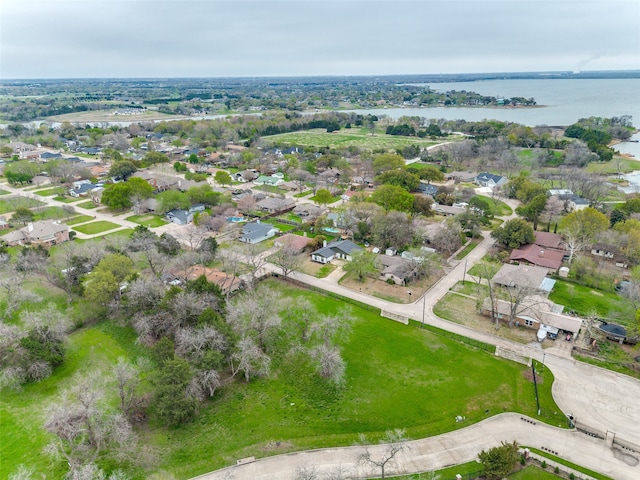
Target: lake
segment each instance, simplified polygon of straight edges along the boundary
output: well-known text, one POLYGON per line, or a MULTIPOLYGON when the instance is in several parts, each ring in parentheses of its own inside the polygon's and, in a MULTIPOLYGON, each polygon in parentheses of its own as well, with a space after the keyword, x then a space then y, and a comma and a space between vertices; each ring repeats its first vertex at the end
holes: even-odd
POLYGON ((414 116, 452 120, 461 119, 469 121, 478 121, 489 119, 519 123, 527 126, 550 125, 566 126, 574 123, 581 118, 593 116, 610 118, 616 116, 631 115, 636 126, 640 126, 640 79, 510 79, 467 82, 439 83, 427 84, 436 91, 465 90, 474 92, 484 95, 507 98, 518 96, 529 98, 533 97, 540 107, 529 108, 439 107, 417 108, 400 108, 351 110, 363 114, 387 115, 392 118, 396 119, 402 116, 414 116))

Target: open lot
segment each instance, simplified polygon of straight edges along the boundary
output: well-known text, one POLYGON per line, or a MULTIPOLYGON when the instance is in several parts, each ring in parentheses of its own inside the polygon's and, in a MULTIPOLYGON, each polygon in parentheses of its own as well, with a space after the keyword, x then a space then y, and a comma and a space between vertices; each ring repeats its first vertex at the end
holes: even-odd
POLYGON ((337 132, 327 133, 325 129, 315 129, 263 137, 267 142, 274 141, 281 143, 288 143, 293 145, 336 148, 334 147, 346 147, 353 146, 368 150, 384 149, 385 150, 394 150, 413 145, 417 145, 423 148, 439 143, 431 140, 417 137, 407 137, 387 135, 382 133, 376 133, 373 137, 367 129, 351 128, 353 129, 343 129, 337 132))
MULTIPOLYGON (((306 357, 300 353, 275 352, 271 378, 249 382, 237 381, 223 388, 214 399, 203 404, 195 421, 181 427, 168 429, 152 419, 148 426, 138 432, 142 453, 132 455, 140 464, 125 460, 121 466, 140 479, 161 471, 165 478, 187 478, 234 462, 239 458, 253 455, 258 457, 302 449, 352 444, 360 433, 365 433, 374 441, 390 428, 406 428, 408 436, 417 438, 462 428, 489 415, 511 410, 534 416, 536 409, 533 385, 526 376, 528 368, 412 325, 406 326, 381 318, 376 312, 349 305, 354 328, 342 347, 347 366, 345 387, 337 388, 318 377, 306 357), (456 423, 455 415, 465 416, 465 421, 456 423)), ((13 441, 2 445, 2 457, 8 459, 0 465, 0 476, 5 477, 21 463, 33 465, 38 472, 61 476, 64 462, 52 463, 41 452, 48 439, 41 426, 48 407, 81 375, 94 377, 105 376, 119 356, 132 360, 148 356, 148 351, 136 343, 132 329, 111 321, 103 321, 71 334, 66 362, 42 383, 26 385, 22 392, 7 392, 0 407, 0 427, 13 441)), ((308 298, 320 313, 334 314, 345 305, 342 301, 275 281, 266 281, 293 300, 308 298)), ((539 387, 544 418, 555 425, 564 425, 564 417, 551 398, 552 375, 546 369, 539 387)))

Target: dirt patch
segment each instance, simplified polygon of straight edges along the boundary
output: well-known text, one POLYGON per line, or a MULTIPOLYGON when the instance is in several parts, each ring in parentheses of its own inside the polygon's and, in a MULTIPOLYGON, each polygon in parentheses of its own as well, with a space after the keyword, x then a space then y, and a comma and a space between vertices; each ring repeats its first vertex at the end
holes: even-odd
POLYGON ((596 292, 598 291, 591 290, 590 293, 590 294, 598 296, 602 296, 601 297, 604 295, 600 292, 596 292))
MULTIPOLYGON (((528 381, 533 383, 534 379, 532 371, 530 369, 526 369, 528 370, 523 371, 523 375, 528 381)), ((536 381, 539 385, 543 383, 543 379, 544 378, 537 374, 535 376, 536 381)))
POLYGON ((270 452, 289 449, 292 447, 292 443, 288 441, 268 441, 261 449, 261 450, 270 452))

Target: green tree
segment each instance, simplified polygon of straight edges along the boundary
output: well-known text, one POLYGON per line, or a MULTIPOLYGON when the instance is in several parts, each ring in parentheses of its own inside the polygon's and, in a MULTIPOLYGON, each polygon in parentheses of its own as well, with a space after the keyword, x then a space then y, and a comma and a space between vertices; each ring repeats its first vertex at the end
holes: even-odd
POLYGON ((518 248, 523 245, 530 244, 535 241, 534 229, 524 220, 519 218, 508 220, 501 228, 498 228, 491 233, 491 236, 496 239, 497 242, 508 248, 518 248))
POLYGON ((560 229, 570 253, 569 263, 571 263, 575 254, 585 248, 593 242, 597 234, 601 233, 607 230, 609 226, 609 218, 592 207, 588 207, 582 210, 572 212, 563 218, 560 223, 560 229))
POLYGON ((121 283, 130 277, 133 271, 133 262, 129 257, 119 254, 108 254, 100 261, 91 274, 89 274, 85 283, 84 296, 91 301, 104 306, 108 305, 114 299, 119 296, 121 283))
POLYGON ((411 213, 415 216, 422 215, 428 217, 434 216, 435 212, 433 208, 434 200, 429 196, 419 194, 414 196, 414 201, 411 213))
POLYGON ((25 225, 29 222, 33 222, 35 215, 29 208, 25 207, 17 207, 11 218, 12 221, 21 223, 25 225))
POLYGON ((39 166, 26 160, 22 160, 5 165, 4 174, 8 181, 12 184, 20 183, 21 184, 31 182, 32 178, 39 173, 39 166))
POLYGON ((175 190, 167 190, 157 195, 158 205, 158 211, 162 214, 174 209, 187 209, 191 204, 188 194, 175 190))
POLYGON ((515 441, 511 443, 502 442, 501 446, 492 448, 487 451, 483 450, 478 454, 478 459, 483 466, 484 474, 488 480, 498 480, 506 477, 514 471, 519 461, 518 445, 515 441))
POLYGON ((533 223, 533 229, 537 230, 539 219, 546 206, 547 202, 547 197, 545 193, 541 193, 532 198, 527 204, 516 207, 516 213, 521 216, 533 223))
POLYGON ((159 369, 152 378, 152 383, 154 387, 153 403, 156 414, 163 423, 171 426, 180 425, 192 419, 196 412, 197 400, 189 394, 188 387, 193 377, 192 369, 187 361, 179 357, 173 357, 163 361, 159 369))
POLYGON ((376 263, 376 255, 364 249, 353 253, 352 260, 346 263, 343 267, 344 271, 355 274, 359 282, 364 282, 366 276, 377 272, 376 263))
POLYGON ((326 189, 320 189, 316 192, 315 199, 315 200, 318 204, 326 206, 329 203, 333 203, 334 199, 333 195, 326 189))
POLYGON ((233 182, 232 181, 231 177, 228 172, 220 170, 216 172, 214 178, 216 182, 217 183, 221 185, 229 185, 233 182))
POLYGON ((190 187, 186 192, 189 198, 192 203, 201 203, 206 205, 211 206, 219 205, 222 197, 223 197, 221 193, 215 192, 210 185, 205 183, 205 184, 197 186, 190 187))
POLYGON ((444 180, 444 173, 439 169, 433 166, 427 166, 422 168, 418 168, 410 166, 406 169, 411 172, 418 175, 421 180, 425 180, 430 183, 431 182, 440 182, 444 180))
POLYGON ((376 181, 381 184, 388 185, 395 185, 403 188, 408 191, 412 191, 417 190, 420 185, 420 178, 416 175, 403 168, 402 169, 390 170, 382 173, 376 177, 376 181))
POLYGON ((109 171, 109 176, 112 178, 119 178, 124 180, 128 179, 131 175, 137 171, 137 167, 130 161, 126 160, 122 160, 117 162, 113 164, 109 171))
POLYGON ((382 185, 374 191, 372 195, 369 197, 371 201, 379 205, 387 212, 394 210, 408 212, 413 208, 414 198, 411 194, 401 187, 393 185, 382 185))
POLYGON ((402 156, 396 154, 384 153, 375 156, 373 160, 373 167, 376 174, 382 173, 386 171, 399 169, 405 167, 405 162, 402 156))
POLYGON ((129 189, 129 194, 130 200, 134 208, 135 213, 140 213, 141 206, 145 199, 149 198, 153 195, 154 187, 145 180, 138 177, 131 177, 125 182, 129 189))
POLYGON ((131 191, 129 185, 126 183, 119 183, 108 185, 103 192, 101 199, 102 203, 115 210, 130 208, 133 204, 131 197, 131 191))
POLYGON ((170 160, 166 154, 159 152, 152 151, 146 154, 142 161, 146 164, 169 163, 170 160))

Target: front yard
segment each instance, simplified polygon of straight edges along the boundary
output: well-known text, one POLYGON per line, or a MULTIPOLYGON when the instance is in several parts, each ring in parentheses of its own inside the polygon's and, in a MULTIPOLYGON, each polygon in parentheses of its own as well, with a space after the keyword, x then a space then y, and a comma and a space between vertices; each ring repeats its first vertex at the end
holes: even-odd
POLYGON ((149 214, 143 215, 135 215, 124 218, 127 220, 150 228, 154 228, 159 227, 165 225, 169 223, 157 215, 149 214))
POLYGON ((120 225, 108 221, 100 220, 98 221, 92 222, 74 227, 73 229, 85 234, 91 235, 100 233, 118 228, 120 228, 120 225))

